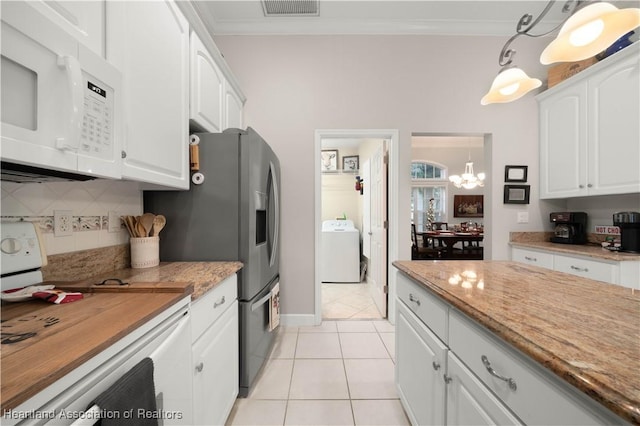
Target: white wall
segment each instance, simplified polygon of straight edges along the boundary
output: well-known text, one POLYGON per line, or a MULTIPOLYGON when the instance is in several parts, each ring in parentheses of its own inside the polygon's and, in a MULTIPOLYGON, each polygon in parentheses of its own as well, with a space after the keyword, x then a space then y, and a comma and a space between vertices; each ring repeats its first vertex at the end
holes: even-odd
MULTIPOLYGON (((540 230, 550 208, 537 202, 538 156, 537 103, 531 94, 515 103, 482 107, 479 102, 499 70, 497 59, 505 37, 365 36, 219 36, 214 38, 248 98, 245 108, 245 123, 257 129, 274 149, 282 162, 282 248, 281 267, 282 305, 284 314, 309 314, 314 312, 314 258, 310 252, 314 246, 314 169, 314 133, 316 129, 400 129, 400 167, 409 170, 412 132, 492 134, 491 163, 486 172, 490 177, 484 192, 490 223, 484 222, 493 247, 492 259, 508 259, 508 237, 510 231, 540 230), (505 164, 529 164, 532 205, 515 208, 502 207, 503 174, 505 164), (516 225, 516 209, 530 211, 530 224, 516 225)), ((516 44, 518 65, 543 80, 547 71, 537 60, 547 40, 520 38, 516 44)), ((400 176, 402 189, 399 197, 400 229, 409 229, 409 172, 400 176)), ((400 244, 400 258, 410 259, 410 244, 400 244)))

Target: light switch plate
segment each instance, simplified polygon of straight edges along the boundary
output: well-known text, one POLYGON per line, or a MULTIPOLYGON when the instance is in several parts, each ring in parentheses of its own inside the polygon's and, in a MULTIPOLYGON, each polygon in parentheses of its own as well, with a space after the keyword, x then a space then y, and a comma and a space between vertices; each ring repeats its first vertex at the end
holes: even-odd
POLYGON ((528 223, 529 221, 529 215, 527 211, 520 211, 522 212, 517 212, 517 223, 528 223))
POLYGON ((115 233, 120 231, 121 229, 121 222, 120 215, 115 211, 109 211, 108 214, 108 232, 111 233, 115 233))

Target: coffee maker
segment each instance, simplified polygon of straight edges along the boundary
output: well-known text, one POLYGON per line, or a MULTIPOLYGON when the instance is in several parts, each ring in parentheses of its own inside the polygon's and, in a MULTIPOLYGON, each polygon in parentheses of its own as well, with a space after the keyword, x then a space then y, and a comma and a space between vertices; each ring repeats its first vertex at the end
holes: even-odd
POLYGON ((587 227, 587 214, 583 212, 556 212, 554 213, 550 213, 550 221, 555 224, 554 235, 551 239, 551 242, 569 244, 585 244, 587 241, 587 235, 586 231, 587 227))
POLYGON ((620 227, 620 234, 621 238, 620 251, 635 253, 640 253, 640 212, 620 212, 613 214, 613 225, 620 227))

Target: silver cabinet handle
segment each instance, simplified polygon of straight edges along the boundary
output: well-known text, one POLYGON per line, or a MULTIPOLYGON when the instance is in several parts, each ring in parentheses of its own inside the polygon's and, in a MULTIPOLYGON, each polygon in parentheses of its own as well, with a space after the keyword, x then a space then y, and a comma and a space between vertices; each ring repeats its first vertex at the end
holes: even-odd
POLYGON ((441 367, 440 363, 436 360, 432 362, 433 369, 437 371, 437 369, 438 371, 441 367))
POLYGON ((525 260, 531 261, 533 262, 537 262, 537 258, 526 256, 525 255, 525 260))
POLYGON ((409 299, 411 302, 415 302, 419 307, 421 303, 419 299, 414 296, 414 295, 410 293, 409 295, 409 299))
POLYGON ((452 377, 447 375, 448 374, 444 374, 443 377, 444 382, 447 384, 448 384, 452 381, 452 377))
POLYGON ((214 309, 224 304, 226 300, 224 294, 221 299, 217 302, 214 303, 213 307, 214 309))
POLYGON ((579 185, 579 188, 582 189, 586 186, 583 185, 579 185))
POLYGON ((508 383, 510 389, 514 391, 517 389, 517 385, 515 381, 511 378, 506 377, 501 375, 498 373, 492 368, 490 363, 488 359, 485 355, 481 355, 481 359, 485 367, 490 374, 495 377, 508 383))
POLYGON ((200 362, 195 368, 197 372, 202 372, 203 368, 204 367, 203 362, 200 362))
POLYGON ((588 188, 592 188, 593 186, 593 185, 589 183, 587 186, 588 188))
POLYGON ((588 272, 588 268, 583 268, 572 265, 571 264, 571 269, 576 271, 583 272, 588 272))

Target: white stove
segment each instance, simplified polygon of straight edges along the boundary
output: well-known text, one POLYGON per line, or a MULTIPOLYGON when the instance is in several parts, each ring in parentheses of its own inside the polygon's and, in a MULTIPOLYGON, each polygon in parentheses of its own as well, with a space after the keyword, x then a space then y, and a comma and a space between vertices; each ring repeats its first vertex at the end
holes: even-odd
POLYGON ((16 289, 42 282, 43 278, 40 267, 47 265, 47 259, 40 233, 36 225, 30 222, 2 222, 0 226, 1 232, 0 251, 1 255, 0 268, 1 275, 0 284, 1 291, 16 289))

